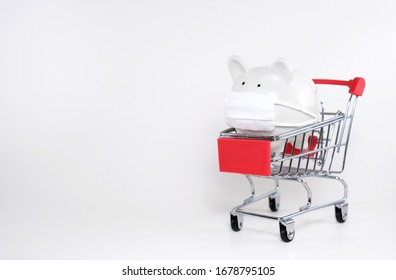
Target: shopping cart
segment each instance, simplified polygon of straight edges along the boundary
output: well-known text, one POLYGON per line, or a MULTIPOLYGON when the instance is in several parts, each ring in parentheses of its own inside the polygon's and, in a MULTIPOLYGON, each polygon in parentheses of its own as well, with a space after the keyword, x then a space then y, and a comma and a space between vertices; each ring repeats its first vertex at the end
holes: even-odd
POLYGON ((281 240, 291 242, 295 236, 294 217, 321 208, 335 206, 335 218, 340 224, 346 221, 348 213, 348 204, 347 199, 348 187, 345 181, 337 175, 344 170, 351 129, 356 105, 358 97, 362 96, 365 86, 365 80, 358 77, 348 81, 320 79, 314 79, 315 84, 348 86, 350 95, 347 100, 345 111, 326 112, 322 102, 321 121, 316 123, 274 136, 253 136, 237 133, 233 127, 221 132, 218 141, 219 171, 244 174, 250 183, 251 196, 244 200, 243 203, 233 208, 230 213, 231 228, 235 231, 242 229, 243 217, 247 215, 276 220, 279 222, 281 240), (275 212, 279 210, 280 195, 279 180, 286 180, 298 182, 304 187, 307 195, 307 202, 296 211, 282 216, 275 215, 245 210, 247 206, 268 197, 270 211, 275 212), (312 192, 305 178, 314 177, 338 181, 343 186, 343 195, 340 199, 319 205, 312 205, 312 192), (256 195, 255 178, 269 178, 274 180, 274 188, 270 191, 260 195, 256 195), (283 150, 279 152, 271 152, 271 145, 276 142, 281 143, 283 150))

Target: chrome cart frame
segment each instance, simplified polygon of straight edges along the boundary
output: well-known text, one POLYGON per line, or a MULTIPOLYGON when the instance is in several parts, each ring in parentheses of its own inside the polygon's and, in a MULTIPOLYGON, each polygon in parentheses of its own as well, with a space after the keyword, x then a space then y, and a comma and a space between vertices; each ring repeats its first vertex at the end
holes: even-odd
POLYGON ((240 204, 232 209, 230 213, 231 227, 234 231, 239 231, 242 227, 244 214, 279 221, 281 239, 286 242, 293 240, 295 233, 294 222, 293 218, 299 215, 326 207, 334 206, 336 219, 340 223, 345 223, 348 213, 348 185, 338 174, 342 173, 345 167, 346 158, 353 119, 358 98, 363 94, 365 83, 364 78, 356 78, 346 81, 317 79, 313 81, 317 84, 348 86, 350 94, 344 111, 326 112, 322 103, 321 121, 314 124, 293 130, 279 135, 267 137, 259 136, 253 136, 237 133, 233 127, 221 132, 218 141, 220 171, 244 174, 249 182, 251 191, 251 195, 240 204), (268 197, 270 211, 274 212, 278 211, 280 202, 280 192, 279 183, 282 179, 300 183, 306 191, 307 197, 307 202, 292 213, 282 216, 258 213, 245 210, 246 206, 250 205, 268 197), (336 200, 317 205, 312 205, 312 192, 305 178, 314 177, 328 179, 339 182, 343 189, 343 196, 336 200), (266 178, 273 179, 275 187, 271 191, 257 196, 254 178, 266 178), (271 143, 280 142, 283 148, 281 152, 270 152, 271 143), (250 153, 255 159, 251 161, 246 155, 250 153))

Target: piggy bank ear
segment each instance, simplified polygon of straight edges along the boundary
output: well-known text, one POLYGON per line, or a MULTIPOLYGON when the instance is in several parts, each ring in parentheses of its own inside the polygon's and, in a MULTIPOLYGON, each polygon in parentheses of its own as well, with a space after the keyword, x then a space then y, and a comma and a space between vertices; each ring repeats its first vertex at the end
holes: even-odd
POLYGON ((228 61, 228 68, 233 80, 234 80, 239 76, 247 73, 247 69, 246 65, 242 59, 238 56, 231 56, 228 61))
POLYGON ((270 72, 276 75, 287 84, 290 84, 293 78, 293 74, 291 65, 284 59, 279 59, 271 65, 270 70, 270 72))

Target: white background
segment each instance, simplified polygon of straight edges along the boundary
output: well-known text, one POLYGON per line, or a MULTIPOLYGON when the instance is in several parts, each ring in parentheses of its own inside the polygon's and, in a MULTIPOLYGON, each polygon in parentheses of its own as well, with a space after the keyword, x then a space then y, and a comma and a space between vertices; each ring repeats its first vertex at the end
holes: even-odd
MULTIPOLYGON (((0 1, 0 259, 207 259, 231 258, 312 259, 383 259, 396 257, 395 224, 395 182, 393 174, 396 156, 394 140, 395 102, 396 22, 394 1, 239 1, 0 1), (277 222, 246 217, 243 231, 236 233, 229 229, 229 210, 248 195, 248 184, 244 176, 218 172, 216 139, 220 130, 225 129, 222 98, 232 83, 226 65, 228 56, 239 54, 251 65, 267 65, 284 56, 297 68, 315 78, 349 79, 359 75, 367 80, 366 92, 358 103, 344 178, 350 186, 350 213, 346 224, 338 224, 330 208, 296 218, 296 237, 289 245, 280 241, 277 222)), ((334 182, 314 181, 318 201, 337 194, 334 182)), ((298 185, 284 184, 281 207, 303 195, 298 185)), ((334 96, 343 108, 345 99, 334 96)))

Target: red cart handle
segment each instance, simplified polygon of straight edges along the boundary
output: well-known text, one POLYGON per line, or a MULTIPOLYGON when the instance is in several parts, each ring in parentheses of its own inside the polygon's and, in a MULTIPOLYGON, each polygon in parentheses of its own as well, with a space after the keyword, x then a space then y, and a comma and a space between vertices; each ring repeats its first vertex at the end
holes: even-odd
POLYGON ((364 78, 358 77, 348 81, 339 80, 321 79, 313 79, 314 83, 317 84, 337 85, 348 86, 349 88, 349 93, 353 94, 357 96, 362 96, 365 86, 365 82, 364 78))

